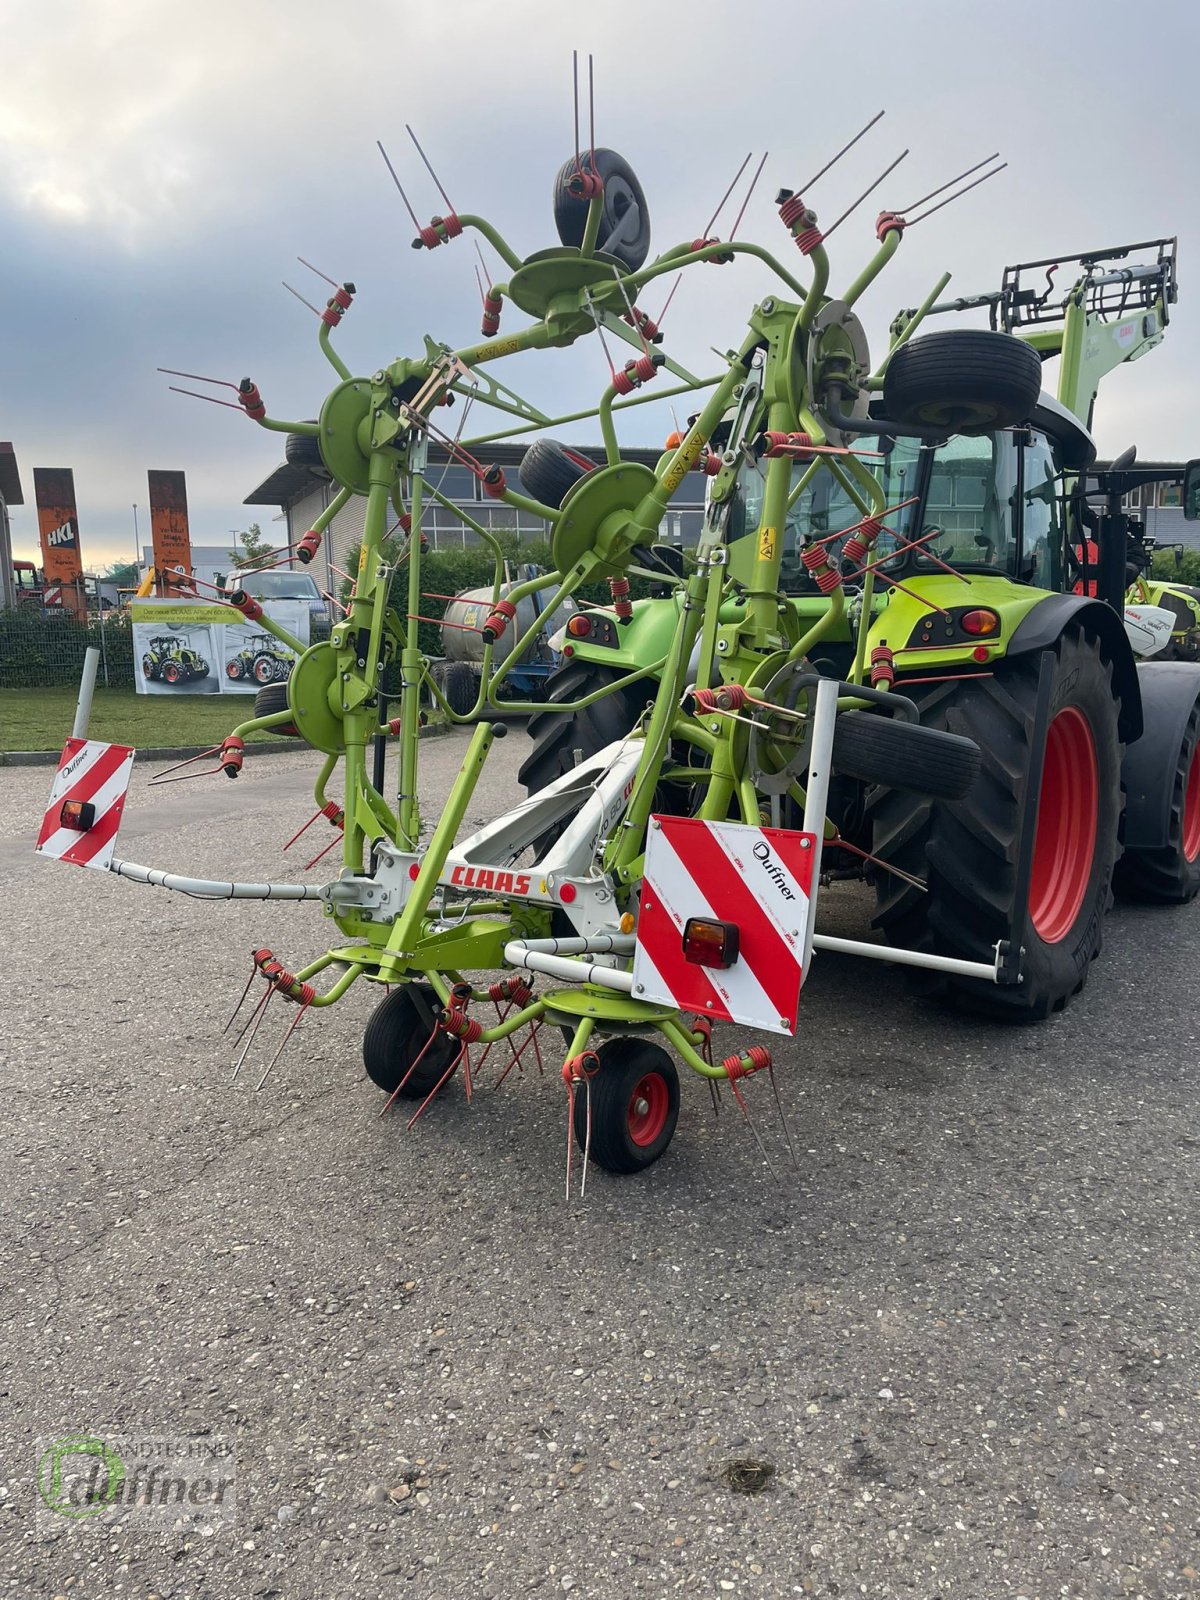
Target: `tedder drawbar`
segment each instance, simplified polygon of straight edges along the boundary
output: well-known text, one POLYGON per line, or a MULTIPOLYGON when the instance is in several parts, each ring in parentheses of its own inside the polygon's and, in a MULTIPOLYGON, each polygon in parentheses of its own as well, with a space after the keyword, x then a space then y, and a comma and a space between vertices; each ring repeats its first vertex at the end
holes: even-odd
MULTIPOLYGON (((422 353, 356 376, 331 343, 355 290, 332 281, 317 338, 338 379, 313 423, 277 420, 249 378, 234 386, 237 407, 326 468, 338 492, 292 553, 305 563, 352 495, 366 498, 358 571, 331 637, 305 650, 243 593, 230 600, 241 615, 301 655, 288 681, 263 688, 253 716, 223 740, 211 771, 237 777, 251 731, 295 737, 320 755, 315 805, 341 834, 341 869, 322 885, 198 880, 115 858, 115 836, 130 765, 126 748, 69 740, 37 848, 142 883, 209 897, 312 901, 338 932, 327 950, 293 970, 270 949, 254 950, 239 1067, 273 1001, 295 1009, 261 1084, 304 1014, 334 1004, 360 978, 385 990, 364 1031, 365 1070, 389 1099, 416 1102, 412 1122, 456 1073, 468 1098, 493 1046, 517 1072, 563 1034, 570 1142, 609 1172, 640 1171, 672 1140, 680 1095, 672 1053, 717 1090, 726 1081, 750 1126, 744 1080, 762 1071, 775 1084, 767 1042, 713 1054, 714 1022, 791 1038, 813 951, 832 950, 909 965, 986 1013, 1044 1017, 1080 988, 1098 944, 1118 852, 1122 751, 1153 748, 1131 780, 1125 855, 1172 900, 1200 887, 1200 676, 1186 663, 1149 694, 1122 625, 1123 529, 1091 508, 1080 485, 1095 454, 1084 421, 1041 393, 1042 353, 1008 328, 914 336, 948 281, 893 324, 885 357, 873 365, 857 305, 918 221, 1000 169, 980 164, 910 207, 882 212, 866 263, 833 293, 828 238, 855 207, 823 230, 804 193, 782 190, 776 204, 797 273, 758 244, 705 231, 650 260, 647 201, 626 162, 577 138, 553 197, 560 245, 521 259, 486 219, 448 209, 417 229, 414 248, 436 250, 474 232, 504 264, 504 281, 483 281, 483 340, 457 348, 427 339, 422 353), (475 705, 450 706, 418 646, 423 519, 432 500, 459 518, 497 559, 475 705), (511 703, 505 685, 531 640, 513 624, 525 595, 538 595, 535 621, 600 580, 611 602, 576 610, 558 641, 565 663, 534 715, 531 795, 466 838, 458 837, 511 703), (638 303, 659 278, 751 258, 775 280, 715 372, 698 378, 664 353, 661 329, 638 303), (554 568, 502 593, 503 553, 488 529, 441 493, 426 467, 434 440, 477 475, 485 494, 549 524, 554 568), (497 359, 570 345, 596 333, 611 370, 598 404, 552 419, 491 374, 497 359), (448 803, 429 830, 420 813, 420 722, 430 695, 449 722, 474 724, 448 803), (699 409, 654 469, 621 458, 617 415, 648 400, 695 392, 699 409), (854 871, 876 881, 887 944, 828 937, 815 926, 821 882, 854 871), (596 416, 606 452, 599 468, 543 437, 530 447, 516 487, 485 456, 489 442, 596 416), (704 524, 687 562, 656 542, 665 514, 690 472, 709 477, 704 524), (1114 574, 1110 595, 1071 592, 1082 517, 1114 574), (506 429, 472 438, 463 426, 472 403, 507 414, 506 429), (640 633, 653 645, 600 673, 588 666, 640 633), (669 599, 631 601, 631 576, 671 584, 669 599), (437 420, 457 398, 464 418, 453 438, 437 420)), ((1139 341, 1157 342, 1174 296, 1172 248, 1147 272, 1118 271, 1139 341)), ((1063 311, 1070 336, 1082 329, 1098 268, 1089 262, 1063 311)))

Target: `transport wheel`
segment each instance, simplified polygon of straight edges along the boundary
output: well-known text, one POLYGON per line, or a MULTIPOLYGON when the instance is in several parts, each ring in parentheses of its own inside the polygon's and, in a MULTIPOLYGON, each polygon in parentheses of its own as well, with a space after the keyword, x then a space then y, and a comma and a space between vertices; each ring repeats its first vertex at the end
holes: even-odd
MULTIPOLYGON (((388 1095, 394 1093, 428 1041, 442 1007, 431 985, 408 984, 391 990, 373 1011, 363 1036, 363 1060, 368 1077, 388 1095)), ((460 1042, 443 1033, 429 1048, 400 1092, 400 1099, 424 1099, 436 1085, 457 1053, 460 1042)))
POLYGON ((1039 400, 1042 378, 1041 362, 1036 353, 1012 335, 982 330, 960 329, 934 332, 916 338, 894 351, 884 375, 884 411, 888 418, 901 424, 946 429, 947 433, 974 434, 1011 426, 1027 419, 1039 400))
POLYGON ((182 674, 177 664, 173 662, 167 662, 162 669, 162 676, 165 682, 171 685, 174 685, 181 681, 182 674))
POLYGON ((474 708, 478 697, 479 679, 470 665, 464 662, 452 662, 446 667, 443 683, 443 691, 452 711, 458 716, 467 716, 474 708))
MULTIPOLYGON (((662 1047, 630 1034, 608 1040, 597 1051, 601 1067, 590 1082, 591 1130, 590 1157, 601 1167, 610 1172, 626 1174, 644 1170, 663 1155, 675 1131, 679 1107, 679 1078, 674 1062, 662 1047)), ((574 1133, 581 1150, 586 1142, 588 1092, 577 1087, 574 1104, 574 1133)))
POLYGON ((1180 903, 1192 900, 1200 890, 1200 702, 1191 712, 1176 762, 1170 806, 1169 843, 1157 849, 1127 850, 1118 864, 1114 880, 1117 891, 1123 898, 1154 903, 1180 903))
MULTIPOLYGON (((254 717, 258 718, 289 709, 287 683, 266 685, 257 691, 254 701, 254 717)), ((286 737, 299 737, 299 732, 294 724, 288 723, 270 730, 274 734, 286 737)))
POLYGON ((316 477, 328 480, 330 475, 321 456, 318 437, 313 435, 299 434, 287 434, 285 442, 285 459, 288 465, 306 470, 316 477))
POLYGON ((275 661, 269 656, 261 655, 255 659, 252 668, 252 675, 260 685, 268 685, 274 682, 275 674, 275 661))
POLYGON ((1018 1021, 1039 1019, 1061 1009, 1084 985, 1091 963, 1102 947, 1103 916, 1109 907, 1121 809, 1119 703, 1112 686, 1112 667, 1095 638, 1072 626, 1058 640, 1040 797, 1030 792, 1029 775, 1039 664, 1036 656, 999 664, 993 677, 964 677, 930 688, 920 699, 922 722, 969 736, 983 753, 979 777, 962 800, 942 800, 877 787, 866 797, 876 857, 927 884, 927 893, 880 867, 876 874, 876 924, 895 946, 990 963, 996 941, 1009 938, 1014 909, 1018 844, 1028 814, 1037 814, 1022 984, 1010 987, 937 974, 921 974, 923 983, 949 993, 975 1013, 1018 1021))
POLYGON ((832 760, 834 771, 870 783, 886 783, 891 787, 945 799, 962 799, 974 782, 980 767, 980 751, 971 739, 941 729, 914 724, 868 712, 849 711, 837 717, 832 760))
POLYGON ((562 244, 575 247, 582 245, 589 206, 589 201, 572 193, 572 183, 581 168, 586 173, 595 172, 604 183, 603 206, 597 242, 597 251, 622 261, 629 270, 636 271, 645 262, 650 246, 650 217, 643 190, 631 167, 618 153, 606 148, 597 148, 594 153, 583 152, 578 163, 573 157, 564 163, 555 180, 553 197, 555 225, 562 244))
POLYGON ((521 462, 518 475, 523 488, 529 496, 552 508, 559 508, 571 487, 586 475, 586 470, 573 461, 559 442, 551 439, 538 439, 526 451, 521 462))

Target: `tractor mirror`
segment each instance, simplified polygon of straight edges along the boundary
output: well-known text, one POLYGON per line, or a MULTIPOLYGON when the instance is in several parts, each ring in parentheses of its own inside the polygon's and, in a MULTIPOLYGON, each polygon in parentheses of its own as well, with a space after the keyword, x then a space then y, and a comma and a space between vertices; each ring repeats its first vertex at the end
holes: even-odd
POLYGON ((1185 467, 1183 487, 1183 512, 1186 520, 1200 520, 1200 460, 1190 460, 1185 467))

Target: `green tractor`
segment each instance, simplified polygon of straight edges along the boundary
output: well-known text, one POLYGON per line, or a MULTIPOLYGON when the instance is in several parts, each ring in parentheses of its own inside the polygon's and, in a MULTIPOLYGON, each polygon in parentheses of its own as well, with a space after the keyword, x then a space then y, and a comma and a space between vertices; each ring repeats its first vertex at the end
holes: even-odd
POLYGON ((206 678, 210 672, 209 662, 180 635, 166 634, 152 637, 142 658, 143 676, 150 681, 161 681, 173 687, 184 684, 195 678, 206 678))
POLYGON ((225 671, 228 679, 233 682, 253 682, 261 686, 287 681, 295 663, 295 654, 283 648, 266 632, 258 632, 244 636, 239 651, 227 660, 225 671))
MULTIPOLYGON (((724 530, 731 595, 716 626, 718 675, 737 657, 739 619, 752 605, 777 602, 756 593, 756 565, 781 538, 784 580, 780 624, 788 637, 827 621, 804 666, 845 683, 868 681, 915 701, 922 725, 971 737, 983 752, 982 773, 963 798, 944 799, 857 775, 835 746, 826 870, 874 882, 876 926, 893 945, 973 962, 1020 936, 1023 983, 1004 987, 946 974, 937 981, 972 1009, 1024 1019, 1057 1011, 1081 988, 1100 945, 1113 884, 1131 897, 1179 903, 1200 891, 1200 674, 1186 662, 1137 659, 1136 614, 1125 621, 1129 520, 1121 510, 1124 459, 1098 475, 1088 422, 1102 375, 1160 343, 1176 291, 1174 240, 1078 256, 1078 279, 1063 297, 1028 287, 1028 277, 1057 263, 1007 268, 1000 291, 899 314, 882 374, 869 380, 857 358, 854 314, 830 301, 815 319, 807 373, 828 442, 853 449, 844 458, 806 459, 801 435, 782 488, 770 470, 789 444, 771 430, 770 392, 762 394, 753 420, 730 418, 711 444, 722 456, 710 484, 707 522, 724 530), (889 509, 871 559, 837 532, 862 526, 864 473, 873 479, 889 509), (992 330, 947 330, 906 341, 914 316, 987 307, 992 330), (807 554, 827 550, 853 598, 831 610, 807 554), (1057 398, 1039 390, 1040 362, 1062 356, 1057 398)), ((560 644, 566 659, 547 697, 578 704, 665 655, 678 623, 679 595, 591 613, 560 644)), ((533 794, 639 723, 652 690, 637 682, 567 712, 534 715, 522 779, 533 794)), ((752 780, 786 824, 793 767, 754 732, 744 748, 752 780)), ((766 302, 758 309, 763 348, 785 338, 797 308, 766 302)), ((659 794, 661 809, 689 807, 690 791, 678 784, 659 794)))

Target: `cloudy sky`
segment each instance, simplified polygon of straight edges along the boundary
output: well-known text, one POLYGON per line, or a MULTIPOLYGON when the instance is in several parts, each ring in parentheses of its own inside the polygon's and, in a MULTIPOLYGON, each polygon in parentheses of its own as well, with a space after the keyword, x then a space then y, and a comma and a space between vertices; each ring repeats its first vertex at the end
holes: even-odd
MULTIPOLYGON (((382 138, 422 218, 442 208, 403 131, 412 122, 457 209, 488 215, 522 255, 554 244, 550 184, 571 149, 571 49, 596 54, 597 140, 626 154, 647 188, 656 249, 696 235, 747 151, 771 153, 741 232, 799 263, 770 202, 778 187, 800 185, 881 106, 889 114, 808 197, 827 223, 907 145, 910 156, 830 242, 835 293, 868 259, 879 205, 903 206, 998 146, 1011 165, 997 180, 908 233, 897 260, 859 306, 876 349, 897 306, 914 304, 944 267, 961 293, 994 287, 1006 263, 1178 233, 1183 290, 1165 345, 1109 379, 1096 414, 1102 452, 1136 442, 1146 458, 1200 455, 1200 290, 1193 299, 1200 122, 1200 9, 1188 0, 1160 0, 1149 14, 1109 0, 867 0, 855 7, 697 0, 684 7, 615 0, 588 9, 542 0, 361 0, 352 8, 300 0, 209 0, 186 6, 166 0, 7 0, 0 124, 1 437, 13 440, 28 504, 12 511, 15 554, 34 552, 33 466, 74 468, 85 565, 96 569, 133 553, 133 505, 148 535, 147 468, 186 470, 194 543, 224 544, 231 530, 272 515, 241 503, 281 458, 280 441, 233 412, 169 394, 159 364, 229 379, 253 375, 275 416, 313 417, 333 375, 316 348, 315 319, 280 286, 283 278, 323 304, 322 287, 294 259, 300 254, 361 291, 337 341, 351 369, 368 373, 393 356, 420 352, 424 333, 457 345, 479 334, 473 248, 465 238, 432 254, 409 249, 412 229, 374 145, 382 138)), ((709 347, 737 343, 747 310, 773 281, 757 263, 687 273, 667 320, 668 349, 699 371, 709 347)), ((546 407, 578 408, 599 398, 608 368, 594 339, 576 349, 504 362, 503 377, 546 407)), ((628 443, 657 442, 671 422, 657 404, 630 414, 628 443)))

